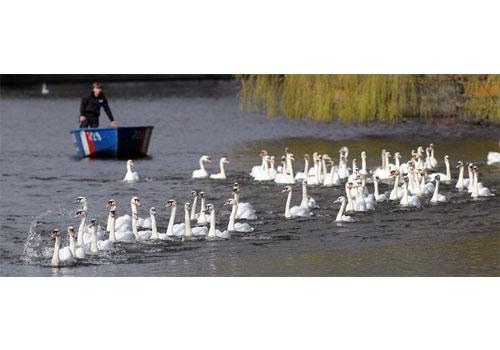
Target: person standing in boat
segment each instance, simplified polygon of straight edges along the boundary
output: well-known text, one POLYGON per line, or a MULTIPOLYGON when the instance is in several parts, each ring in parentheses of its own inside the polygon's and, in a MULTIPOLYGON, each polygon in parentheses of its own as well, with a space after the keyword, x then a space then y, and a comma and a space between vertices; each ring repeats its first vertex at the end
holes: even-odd
POLYGON ((117 126, 117 122, 113 116, 107 100, 103 93, 103 85, 95 81, 92 86, 92 92, 87 96, 82 99, 80 107, 80 128, 95 128, 99 126, 99 119, 101 107, 103 108, 108 118, 111 122, 111 126, 117 126))

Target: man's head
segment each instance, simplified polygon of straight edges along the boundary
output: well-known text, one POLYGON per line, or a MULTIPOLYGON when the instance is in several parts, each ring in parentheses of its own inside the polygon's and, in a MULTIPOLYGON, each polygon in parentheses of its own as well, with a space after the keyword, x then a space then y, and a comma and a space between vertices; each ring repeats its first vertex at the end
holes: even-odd
POLYGON ((95 96, 99 96, 102 92, 103 88, 102 84, 98 82, 94 82, 92 85, 92 89, 95 96))

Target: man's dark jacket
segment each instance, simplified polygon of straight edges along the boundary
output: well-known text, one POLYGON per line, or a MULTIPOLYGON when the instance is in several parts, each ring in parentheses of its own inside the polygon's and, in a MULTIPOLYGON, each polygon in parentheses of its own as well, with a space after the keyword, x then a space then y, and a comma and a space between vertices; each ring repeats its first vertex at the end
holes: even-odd
POLYGON ((80 107, 80 115, 86 117, 88 124, 98 125, 99 121, 100 111, 101 107, 103 108, 110 121, 114 120, 112 113, 109 107, 108 102, 106 98, 103 93, 97 96, 91 91, 91 94, 83 98, 82 99, 80 107))

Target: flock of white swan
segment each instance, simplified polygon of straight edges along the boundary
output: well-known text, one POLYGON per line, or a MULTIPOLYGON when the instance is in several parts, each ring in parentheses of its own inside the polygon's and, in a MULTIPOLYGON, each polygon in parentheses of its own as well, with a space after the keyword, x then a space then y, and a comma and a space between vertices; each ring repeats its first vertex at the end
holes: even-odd
MULTIPOLYGON (((250 176, 257 182, 273 181, 278 184, 285 184, 281 192, 286 193, 284 218, 309 217, 314 209, 319 207, 314 199, 308 195, 308 186, 320 186, 325 187, 344 186, 345 194, 333 201, 341 205, 335 219, 336 223, 355 222, 355 218, 345 214, 375 210, 378 202, 397 201, 401 207, 420 207, 422 201, 428 196, 430 203, 446 202, 448 198, 439 192, 441 183, 453 184, 449 157, 444 155, 445 173, 434 172, 438 165, 434 152, 434 147, 431 143, 427 148, 420 147, 412 151, 409 160, 403 163, 401 153, 395 152, 393 156, 386 150, 381 150, 381 165, 373 170, 367 169, 365 151, 361 152, 361 168, 356 158, 349 161, 349 150, 346 146, 340 149, 337 163, 327 154, 313 153, 312 157, 304 154, 304 171, 294 173, 295 156, 287 148, 279 166, 275 167, 275 159, 264 150, 260 152, 261 163, 251 169, 250 176), (292 184, 301 183, 301 204, 292 206, 292 184), (389 183, 391 191, 384 193, 379 192, 379 182, 389 183), (373 193, 369 193, 368 183, 373 184, 373 193)), ((184 205, 184 222, 175 224, 177 202, 173 199, 167 201, 165 207, 170 210, 170 219, 165 233, 158 232, 157 221, 157 208, 150 207, 149 217, 145 219, 139 217, 138 212, 141 205, 139 197, 135 196, 130 200, 130 215, 117 216, 117 201, 110 198, 106 205, 108 215, 105 229, 92 217, 87 224, 88 202, 85 197, 78 197, 75 203, 81 204, 74 217, 80 221, 77 232, 72 226, 67 227, 68 245, 61 248, 61 232, 55 228, 50 234, 55 240, 51 263, 55 267, 74 263, 88 254, 94 254, 101 250, 111 250, 115 242, 131 242, 149 240, 229 239, 234 232, 246 233, 255 231, 247 222, 236 222, 236 220, 257 220, 256 212, 251 204, 240 202, 240 186, 234 182, 232 196, 224 204, 231 207, 226 230, 220 231, 216 226, 215 204, 208 203, 205 192, 191 191, 192 200, 184 205)), ((457 161, 458 176, 454 185, 459 192, 468 193, 473 199, 495 195, 478 180, 479 168, 476 164, 457 161), (469 174, 466 179, 465 168, 469 174)), ((225 165, 230 162, 226 157, 220 158, 220 173, 209 175, 204 163, 212 163, 211 156, 203 155, 199 160, 199 169, 193 171, 192 179, 226 179, 225 165)), ((140 180, 132 160, 128 160, 124 182, 132 183, 140 180)), ((500 153, 490 152, 487 163, 500 162, 500 153)))

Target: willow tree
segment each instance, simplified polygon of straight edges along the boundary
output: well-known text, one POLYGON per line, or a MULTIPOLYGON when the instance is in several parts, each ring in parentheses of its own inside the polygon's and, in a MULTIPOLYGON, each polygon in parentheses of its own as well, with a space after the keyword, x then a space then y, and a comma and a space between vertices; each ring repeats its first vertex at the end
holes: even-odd
POLYGON ((356 121, 395 121, 401 118, 419 117, 426 118, 437 116, 471 118, 479 119, 484 118, 500 121, 499 104, 499 77, 493 76, 408 75, 241 75, 236 77, 241 81, 240 101, 243 107, 265 111, 268 116, 281 115, 292 118, 305 118, 322 121, 335 119, 347 122, 356 121))

